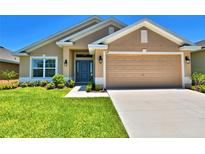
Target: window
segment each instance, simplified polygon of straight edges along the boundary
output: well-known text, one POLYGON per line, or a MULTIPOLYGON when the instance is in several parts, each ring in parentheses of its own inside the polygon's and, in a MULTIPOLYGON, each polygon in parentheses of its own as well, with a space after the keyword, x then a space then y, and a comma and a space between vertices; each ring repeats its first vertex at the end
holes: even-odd
POLYGON ((115 30, 114 27, 110 26, 108 29, 108 34, 110 34, 114 33, 115 30))
POLYGON ((146 30, 141 30, 141 43, 148 43, 148 31, 146 30))
POLYGON ((48 57, 44 58, 43 57, 41 58, 33 58, 32 61, 32 77, 44 77, 42 78, 48 77, 52 77, 56 74, 57 70, 56 67, 57 69, 56 64, 57 66, 56 62, 56 58, 46 58, 48 57))

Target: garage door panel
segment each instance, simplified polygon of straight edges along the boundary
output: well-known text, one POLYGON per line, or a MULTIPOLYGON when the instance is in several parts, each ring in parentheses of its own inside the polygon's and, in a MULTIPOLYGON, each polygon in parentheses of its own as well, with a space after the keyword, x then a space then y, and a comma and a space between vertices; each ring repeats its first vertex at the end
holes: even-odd
POLYGON ((181 87, 182 82, 181 75, 181 56, 179 55, 107 55, 106 75, 107 87, 110 88, 150 88, 171 87, 181 87))

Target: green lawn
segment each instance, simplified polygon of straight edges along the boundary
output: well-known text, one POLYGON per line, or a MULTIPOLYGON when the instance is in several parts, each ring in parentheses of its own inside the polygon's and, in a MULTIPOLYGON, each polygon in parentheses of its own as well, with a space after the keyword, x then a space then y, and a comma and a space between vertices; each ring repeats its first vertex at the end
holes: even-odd
POLYGON ((128 137, 123 125, 120 120, 115 109, 112 104, 111 100, 108 98, 72 98, 74 99, 67 98, 63 98, 69 91, 69 89, 55 90, 47 90, 43 88, 24 88, 12 90, 8 90, 0 91, 0 137, 34 137, 32 138, 41 137, 45 137, 50 138, 57 137, 61 138, 62 137, 105 137, 109 138, 112 137, 116 138, 121 137, 128 137))

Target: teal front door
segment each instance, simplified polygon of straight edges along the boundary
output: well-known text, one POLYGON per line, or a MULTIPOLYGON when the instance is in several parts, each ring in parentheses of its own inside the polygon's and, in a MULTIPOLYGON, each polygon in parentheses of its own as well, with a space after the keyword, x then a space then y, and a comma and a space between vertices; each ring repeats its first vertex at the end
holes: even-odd
POLYGON ((84 83, 88 82, 92 79, 93 73, 93 61, 91 60, 77 60, 76 63, 76 82, 80 83, 84 83))

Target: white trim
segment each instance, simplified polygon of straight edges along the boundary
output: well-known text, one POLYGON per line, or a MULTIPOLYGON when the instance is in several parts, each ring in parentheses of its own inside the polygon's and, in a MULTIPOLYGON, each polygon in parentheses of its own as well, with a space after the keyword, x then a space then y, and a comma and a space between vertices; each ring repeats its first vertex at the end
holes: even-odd
POLYGON ((50 82, 52 81, 52 78, 48 77, 50 78, 46 77, 48 78, 36 78, 24 77, 20 77, 19 80, 21 82, 34 81, 39 81, 46 80, 50 82))
POLYGON ((179 48, 179 49, 183 51, 183 50, 194 51, 199 50, 203 47, 199 46, 183 46, 179 48))
POLYGON ((105 90, 106 88, 106 51, 104 51, 103 54, 103 73, 104 83, 103 86, 105 90))
POLYGON ((42 80, 50 77, 45 77, 45 60, 48 59, 55 59, 56 62, 55 67, 55 74, 59 73, 58 72, 58 57, 56 56, 48 56, 42 55, 44 56, 30 56, 30 70, 29 75, 30 79, 42 79, 42 80), (43 77, 32 77, 32 60, 35 59, 43 59, 44 63, 43 61, 43 77))
POLYGON ((65 42, 59 41, 55 43, 60 47, 65 46, 71 46, 75 43, 71 42, 65 42))
POLYGON ((141 43, 148 43, 148 30, 142 29, 140 32, 141 36, 140 40, 141 38, 141 43))
POLYGON ((187 77, 187 76, 184 78, 185 86, 186 84, 191 85, 192 83, 192 81, 191 77, 187 77))
POLYGON ((172 32, 171 32, 163 27, 159 25, 148 19, 144 19, 135 23, 120 30, 99 40, 93 43, 93 44, 97 44, 101 43, 108 44, 130 33, 134 31, 143 27, 146 27, 151 30, 168 39, 180 45, 187 43, 192 44, 191 42, 186 40, 172 32))
POLYGON ((181 65, 182 71, 181 69, 182 73, 182 88, 185 88, 185 65, 184 58, 184 54, 182 51, 181 58, 181 65))
POLYGON ((180 55, 184 52, 163 52, 149 51, 144 52, 140 51, 110 51, 106 54, 138 54, 142 55, 140 54, 147 55, 145 54, 150 55, 157 55, 155 54, 161 55, 159 54, 166 55, 176 55, 176 54, 180 55))
POLYGON ((19 61, 18 60, 14 60, 4 59, 0 58, 0 62, 9 63, 15 64, 19 64, 19 61))
POLYGON ((108 49, 108 45, 104 45, 92 44, 88 44, 89 53, 91 54, 95 54, 94 53, 96 49, 102 49, 100 50, 104 49, 104 50, 108 49))
POLYGON ((104 85, 104 78, 102 77, 95 77, 95 84, 98 85, 104 85))
MULTIPOLYGON (((184 53, 182 52, 153 52, 149 51, 145 52, 139 51, 110 51, 106 54, 130 54, 145 55, 181 55, 181 66, 182 76, 181 74, 182 78, 182 88, 185 88, 186 81, 185 80, 185 68, 184 57, 184 53)), ((105 82, 106 84, 106 81, 105 82)))

